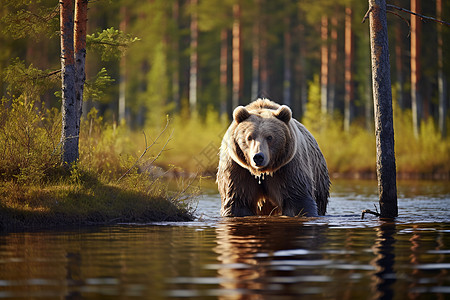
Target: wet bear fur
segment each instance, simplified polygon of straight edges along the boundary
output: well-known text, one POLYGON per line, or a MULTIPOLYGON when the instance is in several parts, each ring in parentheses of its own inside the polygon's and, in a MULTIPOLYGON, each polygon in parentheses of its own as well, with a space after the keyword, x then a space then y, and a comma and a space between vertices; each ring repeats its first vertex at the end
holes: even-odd
POLYGON ((218 188, 221 196, 221 216, 230 216, 278 215, 293 216, 310 216, 325 215, 328 202, 330 182, 326 162, 317 142, 310 132, 299 122, 292 118, 292 112, 288 106, 278 104, 266 99, 259 99, 244 107, 240 106, 233 111, 233 120, 222 140, 217 177, 218 188))

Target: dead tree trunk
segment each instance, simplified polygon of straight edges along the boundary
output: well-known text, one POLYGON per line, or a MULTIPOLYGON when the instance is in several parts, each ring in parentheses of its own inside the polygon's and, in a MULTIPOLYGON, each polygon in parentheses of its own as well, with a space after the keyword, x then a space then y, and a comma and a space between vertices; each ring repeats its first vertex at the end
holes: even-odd
POLYGON ((387 24, 386 17, 386 4, 385 0, 369 0, 370 20, 370 38, 371 46, 372 76, 374 107, 377 162, 377 170, 380 212, 382 218, 395 218, 398 214, 396 180, 396 171, 394 145, 394 137, 391 87, 388 42, 387 24))
POLYGON ((291 67, 291 40, 290 21, 287 15, 284 20, 285 25, 284 32, 284 44, 283 48, 284 56, 284 68, 283 91, 283 103, 291 107, 291 85, 292 77, 291 72, 292 74, 291 67))
POLYGON ((61 61, 62 95, 62 132, 61 136, 62 154, 62 162, 64 166, 68 167, 78 159, 78 132, 77 127, 79 123, 77 120, 78 112, 77 108, 75 83, 76 71, 74 56, 74 30, 73 7, 73 0, 61 0, 60 5, 60 20, 61 42, 61 61))

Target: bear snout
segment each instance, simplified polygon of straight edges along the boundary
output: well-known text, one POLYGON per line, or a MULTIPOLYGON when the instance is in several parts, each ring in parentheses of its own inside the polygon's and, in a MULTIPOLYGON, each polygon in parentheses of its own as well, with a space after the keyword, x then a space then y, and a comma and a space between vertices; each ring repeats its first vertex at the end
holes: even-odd
POLYGON ((258 153, 253 156, 253 160, 256 165, 257 166, 259 167, 263 166, 264 160, 265 158, 263 153, 261 152, 258 153))

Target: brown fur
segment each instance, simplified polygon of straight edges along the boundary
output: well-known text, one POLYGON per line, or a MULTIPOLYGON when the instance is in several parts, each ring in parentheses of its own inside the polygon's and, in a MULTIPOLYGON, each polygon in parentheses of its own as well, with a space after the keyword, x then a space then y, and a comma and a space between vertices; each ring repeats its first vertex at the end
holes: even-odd
POLYGON ((233 121, 229 127, 222 141, 217 178, 218 187, 222 200, 221 216, 271 215, 284 215, 291 216, 302 215, 313 216, 325 214, 328 201, 330 183, 325 160, 315 139, 303 125, 292 118, 291 110, 286 106, 281 106, 267 99, 260 99, 244 107, 237 107, 233 113, 233 121), (256 155, 265 158, 257 162, 256 155))

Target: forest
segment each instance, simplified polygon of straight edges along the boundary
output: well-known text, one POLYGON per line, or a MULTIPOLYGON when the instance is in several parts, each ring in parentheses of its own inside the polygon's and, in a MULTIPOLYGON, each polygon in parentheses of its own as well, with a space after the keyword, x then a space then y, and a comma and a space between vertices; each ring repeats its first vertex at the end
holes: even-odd
MULTIPOLYGON (((143 153, 152 137, 161 138, 152 150, 150 162, 164 170, 170 169, 214 175, 217 165, 217 151, 233 108, 261 97, 291 106, 295 117, 306 125, 316 137, 324 153, 332 176, 375 176, 375 150, 369 33, 368 22, 362 22, 368 8, 368 1, 334 0, 187 0, 115 1, 101 0, 88 2, 86 57, 86 82, 83 96, 79 163, 97 168, 101 174, 118 174, 124 170, 123 160, 131 161, 143 153), (163 131, 168 119, 170 130, 163 131)), ((392 0, 388 2, 388 24, 397 167, 402 178, 449 178, 450 170, 449 108, 450 50, 450 27, 409 13, 405 10, 440 20, 450 21, 450 1, 392 0)), ((47 0, 29 1, 7 1, 0 3, 0 87, 2 102, 0 145, 2 153, 0 172, 2 177, 16 177, 26 171, 9 166, 30 164, 30 152, 43 153, 48 161, 37 163, 43 175, 54 162, 54 152, 60 140, 61 81, 59 3, 47 0), (34 127, 33 133, 28 132, 28 125, 34 127), (13 114, 20 119, 11 121, 13 114)))

